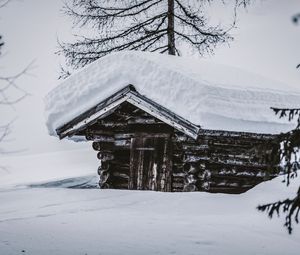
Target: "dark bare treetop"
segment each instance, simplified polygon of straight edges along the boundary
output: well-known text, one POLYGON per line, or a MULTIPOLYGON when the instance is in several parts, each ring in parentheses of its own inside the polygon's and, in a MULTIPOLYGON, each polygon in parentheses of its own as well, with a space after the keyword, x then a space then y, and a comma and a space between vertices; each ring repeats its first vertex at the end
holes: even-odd
MULTIPOLYGON (((300 13, 298 13, 294 15, 293 14, 292 19, 293 23, 296 23, 294 24, 299 25, 300 15, 300 13)), ((300 64, 299 65, 298 63, 297 68, 300 68, 300 64)))
POLYGON ((293 15, 292 20, 295 24, 298 24, 300 19, 300 13, 296 13, 298 14, 293 15))
POLYGON ((2 48, 4 45, 4 43, 2 39, 2 37, 0 34, 0 57, 2 53, 2 48))
POLYGON ((112 52, 126 50, 136 50, 165 53, 173 55, 180 55, 178 44, 185 43, 201 54, 208 52, 212 52, 217 45, 232 40, 232 36, 228 32, 235 26, 236 14, 237 8, 241 6, 245 7, 251 0, 242 0, 220 1, 223 5, 227 2, 234 2, 234 17, 232 23, 227 27, 219 25, 215 26, 210 25, 207 15, 204 11, 205 5, 215 1, 213 0, 114 0, 72 0, 71 3, 65 3, 63 11, 73 19, 74 26, 82 29, 86 29, 93 32, 93 36, 76 35, 76 42, 70 43, 60 43, 60 53, 65 56, 67 65, 76 69, 82 67, 91 62, 112 52))

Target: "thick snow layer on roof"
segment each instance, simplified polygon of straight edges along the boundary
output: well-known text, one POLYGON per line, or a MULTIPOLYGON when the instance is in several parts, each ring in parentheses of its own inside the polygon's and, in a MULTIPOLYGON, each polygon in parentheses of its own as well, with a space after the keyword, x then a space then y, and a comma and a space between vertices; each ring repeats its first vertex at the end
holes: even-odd
POLYGON ((198 59, 178 57, 159 54, 131 51, 114 53, 98 60, 78 71, 65 80, 48 94, 45 99, 48 131, 52 135, 56 135, 55 129, 65 124, 74 118, 92 107, 120 89, 130 84, 134 85, 138 92, 142 94, 195 124, 199 124, 202 128, 264 133, 277 133, 290 130, 295 126, 284 119, 278 119, 269 107, 298 107, 300 100, 300 90, 294 88, 278 82, 269 80, 261 76, 252 74, 238 68, 221 65, 198 59))

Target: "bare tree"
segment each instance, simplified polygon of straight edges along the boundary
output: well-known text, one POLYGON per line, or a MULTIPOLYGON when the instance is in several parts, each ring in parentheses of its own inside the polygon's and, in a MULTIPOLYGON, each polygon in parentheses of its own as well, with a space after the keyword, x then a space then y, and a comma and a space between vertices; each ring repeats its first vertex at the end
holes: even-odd
MULTIPOLYGON (((72 0, 71 4, 65 3, 63 11, 73 19, 74 26, 83 29, 92 29, 95 33, 94 37, 76 35, 76 41, 72 43, 60 43, 60 53, 65 56, 67 65, 76 69, 84 66, 89 63, 114 51, 131 50, 136 50, 166 53, 173 55, 180 55, 178 44, 185 43, 201 54, 208 52, 212 52, 217 45, 221 43, 227 42, 233 39, 229 32, 235 25, 237 8, 241 6, 246 6, 251 0, 233 0, 234 7, 234 19, 228 27, 222 27, 221 25, 213 26, 209 24, 209 20, 207 16, 204 12, 204 6, 215 1, 213 0, 114 0, 72 0)), ((219 1, 224 5, 228 1, 219 1)))
MULTIPOLYGON (((31 64, 16 74, 9 76, 0 73, 0 106, 1 108, 5 107, 9 107, 13 109, 14 105, 24 99, 24 98, 30 94, 27 92, 18 85, 18 81, 21 77, 23 75, 27 73, 32 65, 31 64)), ((4 120, 4 123, 1 122, 0 129, 0 146, 4 143, 11 132, 11 125, 13 121, 13 118, 9 120, 4 120)), ((2 60, 3 52, 3 48, 5 44, 1 35, 0 36, 0 60, 2 60)), ((8 4, 10 0, 0 0, 0 8, 4 7, 8 4)), ((7 152, 2 146, 0 149, 0 154, 7 152)))
MULTIPOLYGON (((14 75, 10 76, 0 75, 0 105, 2 108, 5 107, 9 107, 14 110, 14 105, 15 105, 21 101, 30 94, 18 85, 18 81, 23 75, 28 73, 29 70, 32 65, 31 64, 26 67, 26 68, 14 75)), ((13 118, 11 119, 7 119, 5 124, 0 125, 0 144, 2 144, 11 132, 11 125, 13 122, 13 118)), ((0 153, 4 153, 5 151, 4 149, 0 147, 0 153)))

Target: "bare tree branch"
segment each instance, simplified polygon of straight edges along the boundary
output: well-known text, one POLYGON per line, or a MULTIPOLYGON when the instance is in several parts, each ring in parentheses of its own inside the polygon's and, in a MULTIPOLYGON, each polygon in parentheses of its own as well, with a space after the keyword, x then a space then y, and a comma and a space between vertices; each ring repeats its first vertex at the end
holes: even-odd
MULTIPOLYGON (((0 74, 0 106, 4 107, 5 106, 13 107, 13 106, 21 101, 30 94, 18 85, 19 79, 24 75, 28 75, 30 70, 33 66, 33 61, 25 68, 18 73, 14 75, 8 76, 0 74), (14 96, 11 95, 13 90, 15 95, 17 91, 19 93, 14 96)), ((11 134, 11 126, 13 121, 7 121, 7 123, 0 127, 0 145, 7 141, 7 137, 11 134)), ((0 0, 0 8, 5 7, 11 0, 0 0)), ((0 34, 0 56, 1 56, 4 43, 2 40, 2 36, 0 34)), ((0 154, 6 153, 7 151, 0 147, 0 154)), ((0 169, 6 169, 2 166, 0 166, 0 169)))
POLYGON ((6 6, 10 1, 11 0, 0 0, 0 8, 2 8, 6 6))
POLYGON ((18 73, 14 75, 10 76, 0 76, 0 94, 2 98, 1 100, 0 98, 0 105, 7 105, 11 106, 19 102, 25 98, 26 97, 30 95, 27 91, 22 88, 17 84, 18 80, 19 79, 24 75, 30 75, 29 71, 33 68, 33 63, 35 62, 31 62, 29 65, 18 73), (10 89, 12 89, 12 88, 20 93, 16 96, 12 98, 9 95, 10 89))

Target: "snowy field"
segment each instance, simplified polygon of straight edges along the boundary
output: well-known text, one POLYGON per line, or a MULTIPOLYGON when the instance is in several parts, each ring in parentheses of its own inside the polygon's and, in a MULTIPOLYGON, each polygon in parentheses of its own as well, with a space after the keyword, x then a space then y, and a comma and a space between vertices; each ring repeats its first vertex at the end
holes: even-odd
POLYGON ((300 246, 300 226, 295 225, 293 234, 289 235, 283 226, 284 218, 278 218, 269 220, 265 214, 257 211, 256 206, 265 202, 271 202, 289 197, 293 197, 300 182, 300 178, 293 181, 290 187, 286 188, 282 182, 282 177, 261 184, 241 195, 235 195, 200 193, 168 193, 112 190, 84 189, 79 188, 95 185, 97 179, 95 175, 97 165, 96 156, 89 150, 80 150, 39 155, 1 158, 0 165, 7 165, 6 169, 0 169, 0 255, 19 254, 90 254, 190 254, 201 255, 210 254, 214 255, 279 254, 299 254, 300 246))

